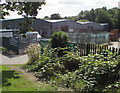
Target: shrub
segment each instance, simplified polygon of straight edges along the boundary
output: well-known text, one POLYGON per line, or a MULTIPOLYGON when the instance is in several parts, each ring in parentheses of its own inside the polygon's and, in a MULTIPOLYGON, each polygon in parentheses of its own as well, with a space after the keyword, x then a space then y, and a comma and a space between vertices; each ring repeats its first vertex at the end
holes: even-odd
POLYGON ((29 58, 29 63, 33 62, 39 59, 40 55, 40 46, 36 43, 37 44, 33 44, 29 45, 27 49, 26 50, 27 54, 29 58))
POLYGON ((51 57, 61 57, 66 54, 68 54, 66 53, 70 50, 66 47, 64 48, 57 47, 59 48, 47 48, 49 49, 45 48, 45 51, 43 55, 51 57))
POLYGON ((1 46, 0 49, 0 53, 4 53, 8 51, 7 50, 6 48, 1 46))
POLYGON ((119 75, 117 70, 115 69, 116 67, 120 62, 115 59, 118 57, 115 58, 111 56, 110 57, 113 59, 110 59, 109 58, 109 55, 102 56, 105 54, 101 55, 103 54, 97 54, 93 55, 90 55, 86 57, 81 58, 83 59, 82 63, 83 61, 83 65, 80 66, 78 70, 77 69, 78 75, 79 75, 83 78, 82 79, 86 80, 90 83, 90 87, 92 85, 91 89, 93 89, 93 91, 101 91, 107 86, 110 84, 114 84, 115 82, 119 80, 119 75), (106 62, 106 57, 108 57, 107 61, 106 62))
POLYGON ((58 74, 62 74, 66 72, 66 71, 65 67, 61 64, 59 58, 51 58, 49 57, 46 63, 44 61, 43 63, 39 64, 38 68, 39 66, 39 70, 37 74, 36 73, 36 77, 37 77, 42 80, 43 80, 43 79, 47 81, 52 77, 56 77, 58 74), (42 64, 43 66, 40 65, 42 64), (43 64, 44 63, 46 64, 43 64))
POLYGON ((68 36, 65 32, 59 31, 61 32, 54 32, 51 39, 50 44, 51 42, 51 47, 54 48, 61 47, 62 48, 67 47, 68 41, 68 36))
POLYGON ((79 65, 81 65, 80 58, 80 57, 70 52, 67 53, 67 54, 62 57, 61 61, 65 68, 71 72, 72 71, 74 71, 79 68, 79 65))
MULTIPOLYGON (((68 52, 69 49, 67 48, 62 48, 58 47, 56 48, 49 48, 44 55, 40 56, 37 60, 35 60, 33 64, 29 64, 27 68, 31 71, 36 71, 36 77, 37 77, 42 81, 47 81, 51 82, 60 86, 71 88, 76 91, 83 93, 89 93, 102 92, 111 90, 113 87, 118 86, 117 88, 119 87, 119 83, 115 83, 118 82, 119 82, 120 72, 120 56, 116 56, 115 52, 114 54, 109 50, 100 50, 102 51, 97 54, 92 55, 90 54, 87 56, 79 57, 76 53, 68 52), (67 49, 67 53, 66 51, 67 49)), ((119 88, 118 92, 120 90, 119 88)))

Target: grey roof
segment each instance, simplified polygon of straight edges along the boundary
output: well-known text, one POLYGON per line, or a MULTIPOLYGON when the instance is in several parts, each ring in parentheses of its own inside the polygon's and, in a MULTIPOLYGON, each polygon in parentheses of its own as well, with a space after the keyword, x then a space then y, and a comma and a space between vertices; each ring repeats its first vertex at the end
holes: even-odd
POLYGON ((12 32, 19 31, 19 29, 0 29, 0 32, 12 32))
POLYGON ((56 20, 45 20, 52 23, 58 22, 67 21, 69 19, 58 19, 56 20))
POLYGON ((100 23, 100 25, 108 25, 108 23, 100 23))
POLYGON ((84 24, 88 24, 92 23, 102 25, 108 25, 108 23, 101 23, 91 22, 87 21, 89 22, 78 22, 76 23, 84 24))
MULTIPOLYGON (((0 19, 1 22, 8 21, 18 20, 22 20, 26 18, 15 18, 13 19, 0 19)), ((51 22, 38 18, 36 18, 36 20, 45 21, 43 22, 51 23, 51 22)), ((29 17, 29 19, 32 19, 32 17, 29 17)))
POLYGON ((87 21, 89 22, 78 22, 76 23, 85 24, 93 23, 95 22, 91 22, 87 21))
POLYGON ((16 20, 25 19, 23 18, 15 18, 13 19, 0 19, 0 21, 5 21, 16 20))

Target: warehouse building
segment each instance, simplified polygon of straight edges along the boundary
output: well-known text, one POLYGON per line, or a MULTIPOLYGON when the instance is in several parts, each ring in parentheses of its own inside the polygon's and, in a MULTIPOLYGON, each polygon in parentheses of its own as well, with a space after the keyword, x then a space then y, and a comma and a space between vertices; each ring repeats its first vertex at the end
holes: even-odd
MULTIPOLYGON (((63 31, 68 33, 73 32, 79 32, 77 33, 86 32, 88 33, 91 32, 89 33, 93 32, 95 33, 100 32, 109 31, 109 25, 107 24, 102 24, 91 22, 77 22, 66 19, 54 20, 48 20, 36 19, 28 18, 32 21, 30 25, 29 23, 29 27, 30 27, 35 31, 39 32, 39 33, 42 37, 49 38, 51 37, 52 33, 60 31, 63 31)), ((22 23, 26 22, 25 21, 25 19, 24 18, 21 18, 17 19, 7 19, 1 20, 2 24, 2 29, 22 29, 23 27, 22 23)))

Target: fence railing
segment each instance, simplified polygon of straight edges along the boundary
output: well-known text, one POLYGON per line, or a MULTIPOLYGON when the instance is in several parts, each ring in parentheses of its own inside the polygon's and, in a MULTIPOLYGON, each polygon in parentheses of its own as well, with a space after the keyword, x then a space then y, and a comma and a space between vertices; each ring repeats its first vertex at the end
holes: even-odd
POLYGON ((115 55, 120 55, 120 48, 116 48, 103 45, 104 46, 92 44, 78 44, 78 48, 77 48, 80 56, 87 56, 89 54, 95 54, 99 52, 100 53, 104 48, 104 50, 108 50, 108 48, 111 52, 117 54, 115 55))
MULTIPOLYGON (((99 52, 100 53, 104 48, 104 50, 108 50, 108 48, 111 52, 117 54, 115 55, 120 55, 120 48, 108 47, 110 46, 105 45, 91 44, 78 44, 74 42, 69 42, 68 45, 69 49, 70 47, 71 52, 79 52, 77 53, 81 56, 87 56, 89 54, 95 54, 99 52)), ((48 41, 44 40, 41 40, 40 42, 41 48, 41 52, 44 53, 44 48, 48 45, 49 41, 48 39, 48 41)))

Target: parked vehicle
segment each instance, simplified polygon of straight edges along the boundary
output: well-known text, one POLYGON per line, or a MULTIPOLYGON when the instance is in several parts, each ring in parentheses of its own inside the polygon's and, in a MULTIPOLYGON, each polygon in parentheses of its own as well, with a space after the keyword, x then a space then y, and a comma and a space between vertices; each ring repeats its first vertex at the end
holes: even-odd
POLYGON ((36 32, 26 32, 26 35, 32 35, 37 34, 37 40, 39 41, 42 37, 39 33, 35 31, 36 32))

